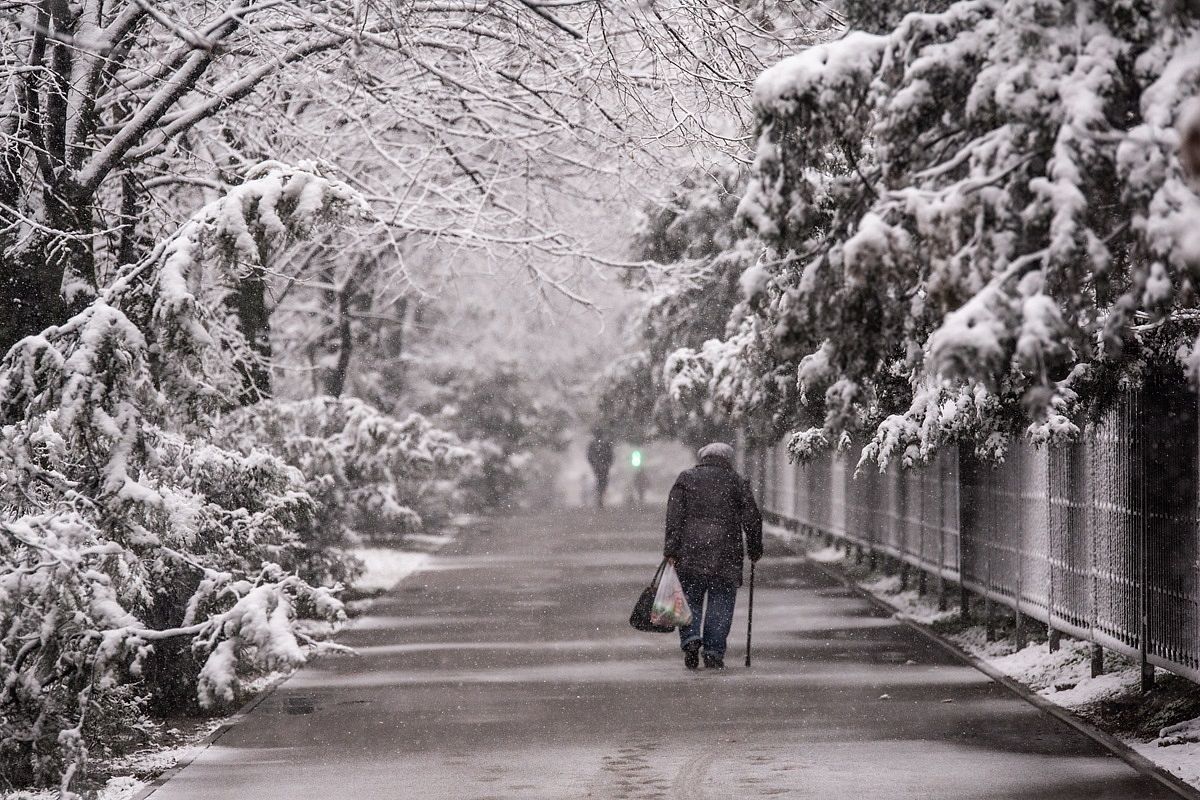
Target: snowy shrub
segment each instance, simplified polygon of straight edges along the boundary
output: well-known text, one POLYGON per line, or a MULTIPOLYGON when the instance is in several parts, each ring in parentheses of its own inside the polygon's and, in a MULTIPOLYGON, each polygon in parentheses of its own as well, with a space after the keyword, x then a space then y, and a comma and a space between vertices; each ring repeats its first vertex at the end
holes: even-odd
POLYGON ((1081 413, 1100 410, 1121 383, 1140 383, 1148 360, 1160 357, 1200 368, 1196 337, 1200 200, 1181 167, 1179 125, 1187 100, 1200 90, 1200 21, 1195 4, 1166 4, 1141 0, 963 0, 922 5, 936 10, 902 16, 881 9, 879 32, 855 31, 787 59, 760 75, 754 93, 760 128, 754 171, 739 212, 774 248, 762 302, 743 318, 724 346, 688 353, 675 361, 709 360, 707 369, 689 369, 702 390, 736 413, 776 419, 785 427, 803 427, 806 410, 821 415, 821 434, 796 437, 798 455, 858 432, 870 439, 869 456, 921 460, 948 438, 990 442, 1024 431, 1047 442, 1077 434, 1081 413))
POLYGON ((1194 181, 1200 181, 1200 95, 1193 98, 1186 104, 1181 112, 1179 129, 1180 141, 1180 158, 1185 168, 1194 181))
POLYGON ((263 447, 305 475, 305 490, 318 504, 313 523, 300 532, 300 542, 305 554, 302 562, 305 578, 326 582, 350 579, 356 567, 347 549, 364 533, 374 538, 386 538, 421 529, 425 510, 444 513, 445 498, 434 490, 440 481, 451 481, 477 466, 474 453, 461 445, 456 436, 436 428, 418 413, 400 421, 354 398, 321 397, 297 401, 267 401, 233 412, 220 422, 216 439, 246 454, 263 447))
POLYGON ((206 442, 213 412, 243 403, 261 391, 262 356, 253 304, 264 266, 276 249, 316 225, 362 208, 361 201, 344 186, 308 170, 267 163, 252 172, 250 180, 200 210, 146 259, 128 267, 87 306, 67 322, 17 342, 0 363, 0 696, 0 772, 13 784, 59 780, 65 798, 86 764, 90 723, 118 694, 132 691, 150 702, 175 701, 183 690, 204 707, 233 701, 241 674, 296 666, 305 655, 292 623, 298 613, 336 619, 343 611, 330 590, 310 585, 295 574, 306 552, 295 532, 311 528, 318 509, 299 470, 262 451, 242 453, 206 442))
POLYGON ((422 408, 438 425, 454 432, 478 458, 460 476, 456 486, 468 508, 490 510, 513 507, 518 501, 520 492, 538 478, 552 483, 553 476, 539 472, 542 468, 534 455, 541 450, 557 451, 565 446, 566 412, 554 399, 534 396, 525 375, 513 364, 498 364, 489 371, 453 370, 439 376, 437 396, 422 408))

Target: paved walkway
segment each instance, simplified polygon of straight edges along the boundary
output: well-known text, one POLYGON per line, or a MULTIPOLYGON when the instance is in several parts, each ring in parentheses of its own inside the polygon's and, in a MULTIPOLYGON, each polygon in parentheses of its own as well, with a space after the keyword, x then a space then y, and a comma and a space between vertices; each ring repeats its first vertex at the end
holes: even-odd
POLYGON ((452 545, 436 558, 433 569, 408 578, 339 639, 361 655, 327 657, 295 675, 153 796, 154 800, 406 800, 819 798, 823 800, 960 800, 1016 798, 1141 800, 1174 797, 1075 731, 1051 719, 854 597, 797 558, 770 551, 759 572, 753 669, 741 667, 745 630, 743 592, 725 673, 685 673, 674 637, 636 633, 625 624, 632 602, 656 564, 659 518, 615 513, 546 515, 508 520, 452 545))

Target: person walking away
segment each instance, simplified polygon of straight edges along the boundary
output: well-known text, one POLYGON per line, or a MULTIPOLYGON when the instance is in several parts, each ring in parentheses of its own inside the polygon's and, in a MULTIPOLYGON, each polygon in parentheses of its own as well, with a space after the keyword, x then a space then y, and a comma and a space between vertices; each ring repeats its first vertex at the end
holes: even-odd
POLYGON ((644 467, 639 465, 634 470, 631 483, 636 504, 636 507, 639 511, 644 509, 645 505, 645 498, 648 482, 645 472, 644 467))
POLYGON ((686 668, 697 669, 702 654, 706 668, 723 669, 727 638, 731 627, 738 588, 741 584, 745 556, 755 563, 762 557, 762 519, 749 484, 733 468, 733 447, 716 441, 699 449, 699 463, 679 475, 669 494, 667 506, 664 557, 674 565, 693 615, 692 625, 680 629, 680 641, 686 668))
POLYGON ((587 460, 595 476, 596 494, 596 502, 597 508, 603 508, 605 494, 607 489, 609 474, 613 461, 614 454, 612 440, 600 430, 593 430, 592 438, 587 449, 587 460))

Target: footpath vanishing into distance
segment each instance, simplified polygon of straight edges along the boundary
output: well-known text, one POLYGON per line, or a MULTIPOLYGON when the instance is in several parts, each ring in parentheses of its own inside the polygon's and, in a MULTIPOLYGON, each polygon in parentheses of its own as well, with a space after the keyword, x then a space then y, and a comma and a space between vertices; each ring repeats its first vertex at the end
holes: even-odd
POLYGON ((430 569, 407 578, 338 638, 360 655, 323 657, 293 676, 150 796, 155 800, 484 800, 816 798, 823 800, 1004 800, 1148 800, 1176 796, 1071 728, 1041 712, 839 585, 804 560, 768 549, 757 578, 754 666, 743 668, 746 602, 742 591, 725 673, 684 671, 675 636, 640 634, 626 625, 631 605, 657 564, 661 538, 660 515, 578 511, 500 520, 488 531, 467 534, 436 556, 430 569))

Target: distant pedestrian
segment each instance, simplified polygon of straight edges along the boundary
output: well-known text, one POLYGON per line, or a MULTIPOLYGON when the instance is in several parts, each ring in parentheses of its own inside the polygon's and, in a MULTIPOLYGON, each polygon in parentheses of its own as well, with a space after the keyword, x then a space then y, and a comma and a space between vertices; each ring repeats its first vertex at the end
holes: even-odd
POLYGON ((592 437, 587 450, 587 459, 595 476, 596 496, 596 504, 598 508, 603 508, 605 494, 608 486, 609 474, 614 459, 613 444, 611 438, 598 429, 593 431, 592 437))
POLYGON ((631 484, 636 505, 635 507, 639 510, 643 509, 645 505, 645 496, 648 485, 648 481, 643 466, 638 466, 634 468, 631 484))
POLYGON ((698 464, 680 474, 670 492, 667 509, 664 556, 674 564, 693 614, 693 623, 679 632, 686 668, 697 669, 702 654, 706 668, 723 669, 727 638, 732 624, 737 591, 742 582, 743 564, 746 554, 755 563, 762 555, 762 519, 749 484, 733 468, 733 448, 724 443, 711 443, 700 449, 698 464))

